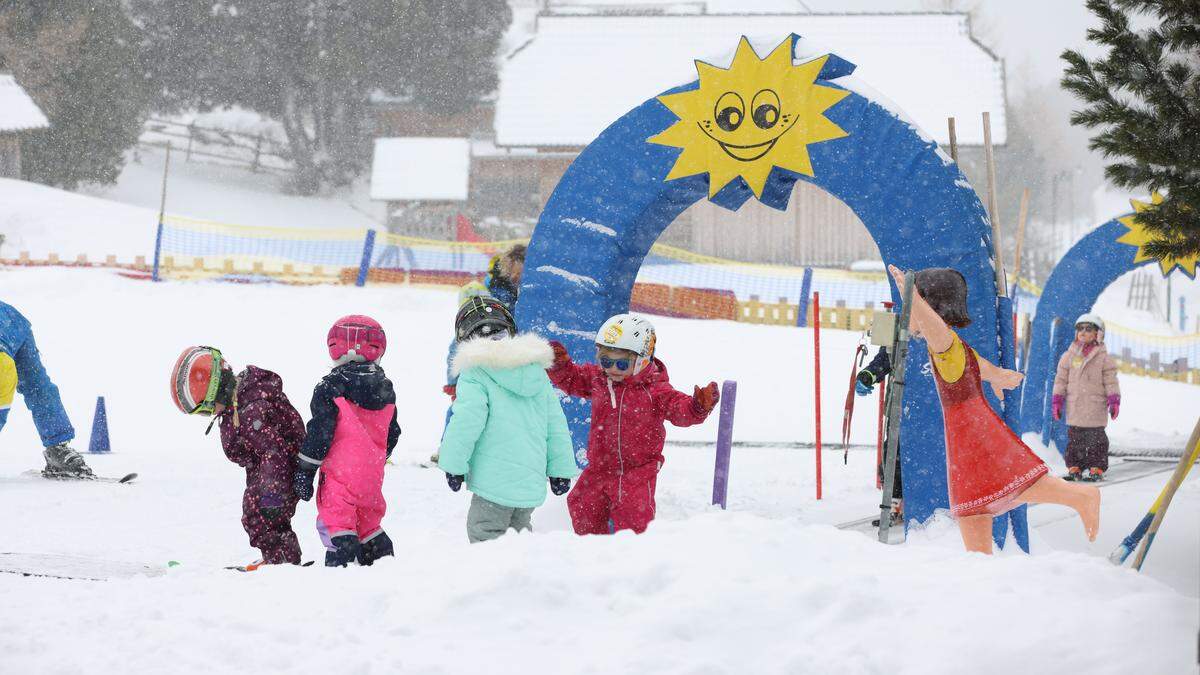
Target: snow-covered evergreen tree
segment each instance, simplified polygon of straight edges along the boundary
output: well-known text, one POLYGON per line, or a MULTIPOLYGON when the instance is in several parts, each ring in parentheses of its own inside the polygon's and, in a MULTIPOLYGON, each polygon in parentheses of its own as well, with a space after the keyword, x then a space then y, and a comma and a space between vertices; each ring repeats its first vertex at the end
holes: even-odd
POLYGON ((0 4, 0 63, 13 74, 47 116, 51 127, 30 133, 22 141, 22 172, 26 179, 72 189, 81 183, 110 183, 116 180, 124 163, 124 152, 135 144, 156 94, 148 76, 140 41, 140 32, 127 17, 120 0, 14 0, 0 4))
POLYGON ((1062 85, 1083 101, 1084 107, 1072 114, 1072 123, 1100 130, 1089 145, 1113 161, 1106 166, 1106 175, 1115 185, 1133 190, 1162 191, 1165 197, 1162 203, 1140 214, 1139 219, 1155 237, 1146 247, 1146 252, 1157 257, 1184 257, 1200 253, 1200 3, 1195 0, 1088 0, 1087 7, 1102 20, 1102 27, 1088 31, 1088 39, 1108 49, 1106 56, 1093 61, 1070 49, 1061 56, 1068 64, 1062 85), (1132 14, 1154 19, 1156 25, 1143 30, 1134 29, 1132 14))

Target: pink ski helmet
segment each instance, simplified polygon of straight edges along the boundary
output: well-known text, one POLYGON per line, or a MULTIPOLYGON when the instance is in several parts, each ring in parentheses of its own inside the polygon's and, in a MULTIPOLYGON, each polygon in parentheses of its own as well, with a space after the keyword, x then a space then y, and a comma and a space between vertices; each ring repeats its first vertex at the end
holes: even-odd
POLYGON ((351 361, 376 361, 382 357, 386 350, 387 342, 385 333, 381 325, 373 319, 364 315, 348 315, 337 320, 328 332, 327 343, 330 357, 339 364, 351 361))

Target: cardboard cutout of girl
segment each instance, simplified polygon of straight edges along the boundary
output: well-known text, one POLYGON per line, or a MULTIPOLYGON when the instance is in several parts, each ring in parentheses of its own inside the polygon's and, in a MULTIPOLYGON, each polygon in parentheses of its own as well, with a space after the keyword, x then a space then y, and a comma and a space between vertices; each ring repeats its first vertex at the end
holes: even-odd
MULTIPOLYGON (((959 272, 946 268, 930 268, 916 273, 910 324, 911 335, 926 339, 944 418, 947 475, 951 515, 956 519, 966 550, 992 554, 992 519, 1023 503, 1054 503, 1071 507, 1079 514, 1089 541, 1094 541, 1099 527, 1100 494, 1098 488, 1067 482, 1048 473, 1048 468, 993 411, 984 396, 982 384, 987 381, 1002 401, 1005 390, 1017 387, 1024 375, 992 364, 964 343, 953 329, 969 325, 966 281, 959 272)), ((889 264, 889 270, 898 287, 903 288, 904 272, 889 264)))

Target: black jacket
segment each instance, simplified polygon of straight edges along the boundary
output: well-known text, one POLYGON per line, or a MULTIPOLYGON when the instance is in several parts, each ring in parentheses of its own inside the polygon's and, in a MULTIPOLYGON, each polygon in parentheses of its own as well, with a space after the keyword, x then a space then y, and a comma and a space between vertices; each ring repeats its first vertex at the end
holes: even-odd
MULTIPOLYGON (((301 464, 305 469, 315 470, 325 458, 332 443, 338 420, 337 398, 343 398, 360 407, 369 410, 379 410, 390 404, 395 405, 395 395, 392 383, 379 365, 371 362, 350 362, 336 367, 316 385, 311 402, 312 417, 307 426, 307 433, 301 451, 301 464)), ((401 433, 397 420, 397 416, 394 412, 389 427, 387 451, 389 457, 401 433)))

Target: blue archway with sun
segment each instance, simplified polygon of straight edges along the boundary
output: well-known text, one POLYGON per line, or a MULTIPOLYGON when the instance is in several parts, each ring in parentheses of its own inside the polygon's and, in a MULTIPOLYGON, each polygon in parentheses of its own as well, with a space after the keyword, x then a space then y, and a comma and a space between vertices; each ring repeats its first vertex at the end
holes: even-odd
POLYGON ((1162 197, 1156 194, 1149 203, 1131 199, 1134 211, 1100 225, 1074 245, 1055 266, 1040 297, 1032 326, 1026 379, 1021 392, 1021 432, 1041 433, 1044 443, 1054 442, 1060 454, 1066 451, 1067 429, 1065 421, 1053 421, 1049 403, 1058 361, 1074 339, 1074 323, 1079 316, 1090 311, 1102 292, 1122 275, 1148 264, 1156 263, 1165 277, 1177 268, 1190 277, 1195 278, 1199 255, 1183 259, 1157 259, 1145 253, 1144 247, 1152 238, 1137 220, 1137 214, 1162 201, 1162 197))
MULTIPOLYGON (((517 311, 519 325, 565 344, 576 361, 595 361, 593 337, 604 318, 627 310, 635 278, 651 246, 672 221, 693 203, 704 198, 733 211, 752 197, 773 208, 784 210, 797 180, 811 182, 847 204, 868 228, 885 261, 904 268, 953 267, 967 278, 973 323, 959 334, 983 356, 999 363, 998 305, 992 257, 991 227, 984 207, 955 164, 931 140, 897 114, 853 88, 853 64, 831 53, 809 58, 795 53, 800 39, 793 33, 764 57, 743 37, 728 68, 697 61, 698 80, 648 100, 613 123, 578 156, 548 200, 530 244, 517 311)), ((921 522, 948 504, 941 412, 923 342, 914 342, 910 352, 901 439, 906 517, 921 522)), ((586 402, 574 400, 565 405, 581 463, 587 438, 589 411, 586 402)), ((726 365, 714 360, 711 379, 736 378, 736 360, 746 355, 730 354, 726 365)), ((669 366, 672 345, 659 342, 658 353, 669 366)))

